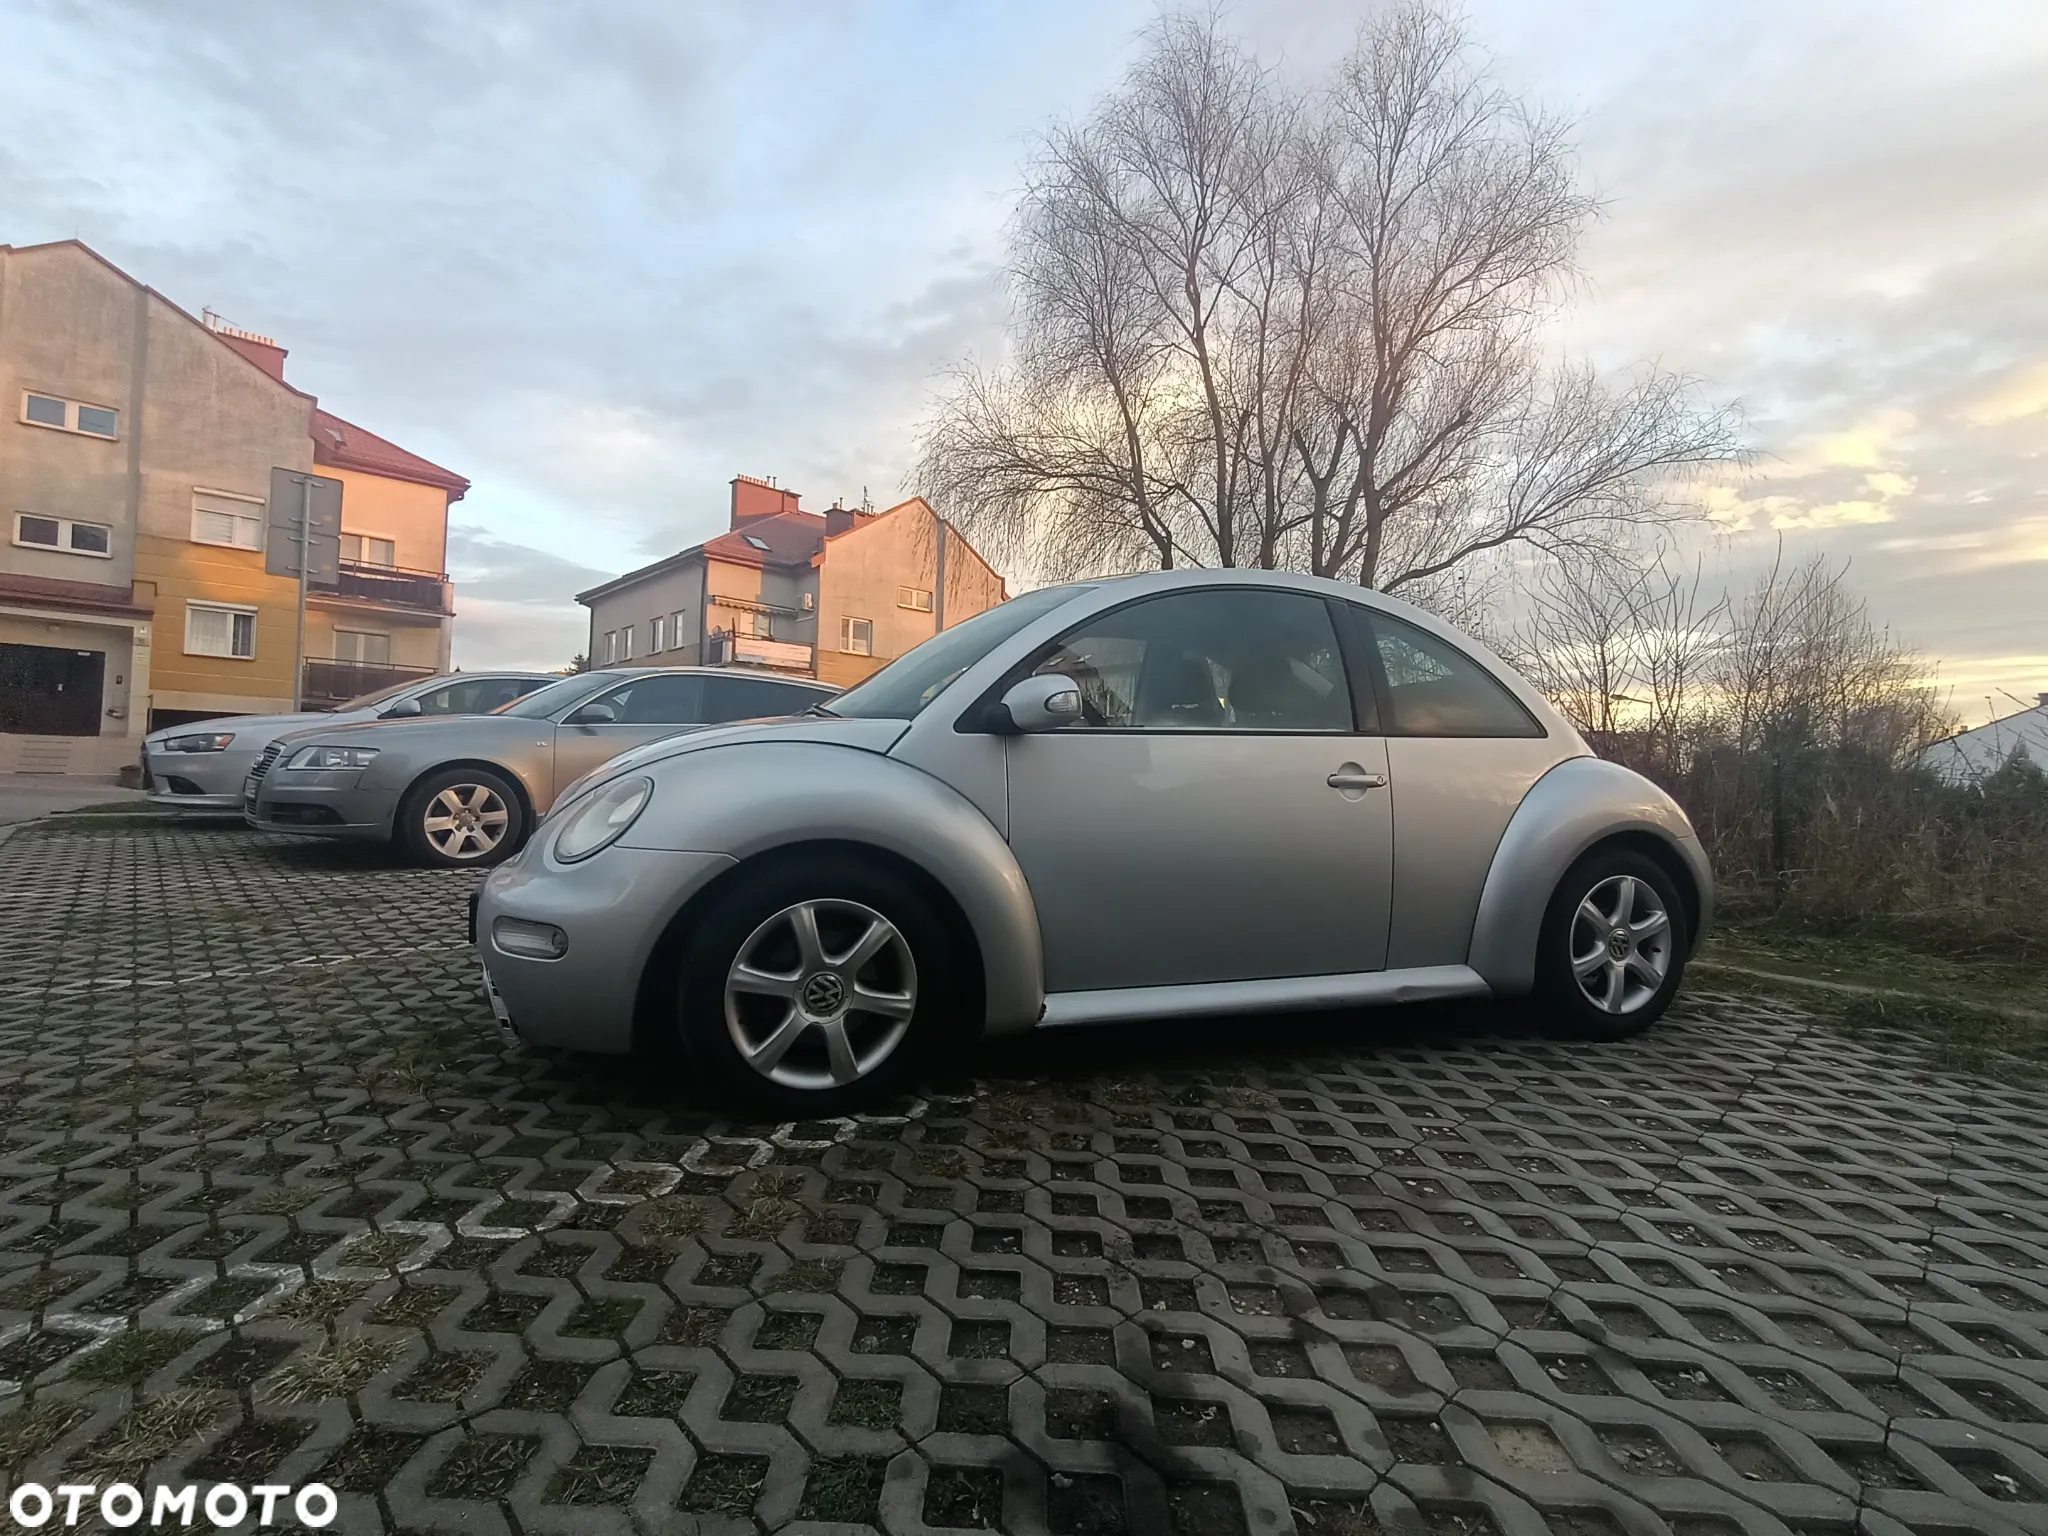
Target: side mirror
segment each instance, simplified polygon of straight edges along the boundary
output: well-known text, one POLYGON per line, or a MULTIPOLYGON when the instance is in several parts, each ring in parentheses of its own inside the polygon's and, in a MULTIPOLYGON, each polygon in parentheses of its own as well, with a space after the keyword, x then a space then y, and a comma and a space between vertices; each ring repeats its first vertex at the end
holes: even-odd
POLYGON ((995 712, 998 731, 1002 734, 1032 734, 1050 731, 1082 718, 1082 697, 1079 687, 1071 678, 1055 673, 1028 677, 1013 685, 1004 695, 995 712))
POLYGON ((420 717, 423 713, 422 706, 417 698, 405 698, 395 702, 383 712, 380 718, 388 719, 420 717))
POLYGON ((604 702, 593 702, 578 709, 571 715, 566 723, 574 725, 590 725, 616 723, 618 718, 617 711, 611 704, 604 702))

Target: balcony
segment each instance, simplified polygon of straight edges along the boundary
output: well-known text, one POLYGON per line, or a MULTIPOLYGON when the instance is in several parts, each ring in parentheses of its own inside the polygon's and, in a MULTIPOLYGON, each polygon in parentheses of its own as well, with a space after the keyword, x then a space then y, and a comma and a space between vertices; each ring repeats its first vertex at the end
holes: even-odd
POLYGON ((301 694, 305 707, 312 709, 325 708, 368 693, 409 681, 434 675, 432 668, 320 658, 307 658, 304 663, 301 694))
POLYGON ((344 561, 340 564, 337 585, 333 590, 314 594, 332 600, 370 604, 445 617, 452 612, 445 574, 397 567, 344 561))

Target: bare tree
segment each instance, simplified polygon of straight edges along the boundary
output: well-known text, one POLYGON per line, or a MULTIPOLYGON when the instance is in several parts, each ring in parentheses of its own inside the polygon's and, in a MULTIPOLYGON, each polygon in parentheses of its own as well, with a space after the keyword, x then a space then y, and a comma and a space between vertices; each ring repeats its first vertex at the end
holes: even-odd
POLYGON ((1691 382, 1650 368, 1615 386, 1582 365, 1547 362, 1543 331, 1568 291, 1577 239, 1596 206, 1576 185, 1564 125, 1530 112, 1476 69, 1462 28, 1418 0, 1373 19, 1325 87, 1289 94, 1212 20, 1169 15, 1149 30, 1139 63, 1086 121, 1052 129, 1035 155, 1010 233, 1014 310, 1008 357, 1000 369, 961 368, 939 399, 924 439, 921 478, 986 547, 1051 574, 1172 564, 1281 566, 1417 592, 1474 557, 1515 546, 1574 557, 1687 511, 1672 482, 1736 455, 1733 418, 1695 407, 1691 382))

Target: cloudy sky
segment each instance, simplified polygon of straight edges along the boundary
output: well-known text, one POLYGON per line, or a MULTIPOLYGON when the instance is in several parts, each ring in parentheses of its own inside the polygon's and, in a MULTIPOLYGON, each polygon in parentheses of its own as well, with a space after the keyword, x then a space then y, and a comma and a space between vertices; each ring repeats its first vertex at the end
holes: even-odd
MULTIPOLYGON (((0 243, 78 237, 194 311, 205 305, 290 347, 290 376, 332 409, 470 476, 476 487, 454 510, 458 661, 562 664, 584 635, 575 589, 716 532, 733 472, 774 475, 815 504, 901 494, 936 369, 1001 345, 1000 229, 1032 132, 1081 111, 1118 77, 1157 0, 734 0, 490 0, 0 1, 0 243)), ((1513 87, 1578 119, 1583 170, 1608 207, 1582 252, 1587 281, 1559 341, 1608 364, 1654 358, 1744 406, 1760 459, 1749 476, 1714 489, 1711 558, 1737 574, 1776 547, 1846 558, 1877 614, 1940 661, 1962 712, 1979 716, 2048 685, 2048 5, 2026 0, 1471 0, 1465 13, 1513 87)), ((1280 69, 1308 76, 1344 48, 1368 0, 1236 0, 1230 23, 1280 69)))

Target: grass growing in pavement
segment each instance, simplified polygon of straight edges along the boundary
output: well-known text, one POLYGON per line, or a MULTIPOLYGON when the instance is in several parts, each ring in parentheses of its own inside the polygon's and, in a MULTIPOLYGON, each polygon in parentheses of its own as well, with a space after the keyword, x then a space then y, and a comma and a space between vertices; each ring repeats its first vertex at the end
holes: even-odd
POLYGON ((344 1335, 329 1340, 301 1354, 274 1376, 272 1396, 279 1402, 299 1403, 346 1397, 358 1391, 397 1361, 403 1347, 395 1341, 374 1340, 358 1335, 344 1335))
POLYGON ((168 1393, 139 1408, 86 1451, 84 1464, 87 1471, 112 1479, 135 1481, 146 1469, 212 1424, 230 1400, 222 1393, 184 1387, 168 1393))
POLYGON ((81 1404, 57 1402, 45 1398, 23 1407, 0 1420, 0 1470, 13 1471, 40 1455, 89 1416, 90 1410, 81 1404))
POLYGON ((73 1378, 110 1384, 131 1385, 138 1383, 182 1353, 197 1339, 195 1335, 163 1331, 133 1330, 120 1335, 82 1358, 70 1373, 73 1378))

